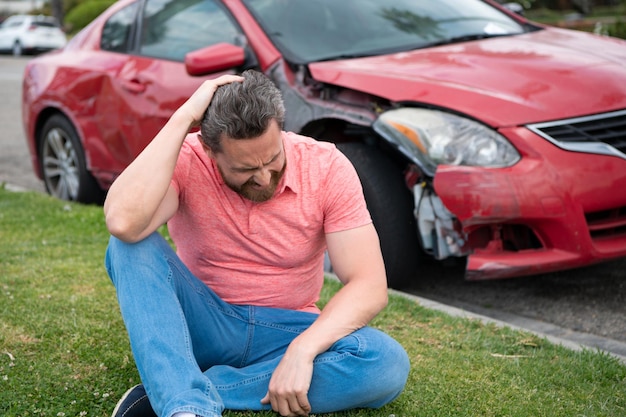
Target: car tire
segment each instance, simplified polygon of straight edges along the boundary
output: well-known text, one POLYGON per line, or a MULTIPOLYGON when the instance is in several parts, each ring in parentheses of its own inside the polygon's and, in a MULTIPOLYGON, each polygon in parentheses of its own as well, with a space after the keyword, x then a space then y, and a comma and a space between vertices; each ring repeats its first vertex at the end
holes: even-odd
POLYGON ((12 55, 16 57, 22 56, 24 51, 23 50, 22 46, 19 40, 16 40, 13 45, 12 48, 12 55))
POLYGON ((99 204, 103 202, 104 193, 95 179, 87 169, 85 155, 76 131, 70 121, 62 115, 56 114, 47 120, 38 139, 40 166, 46 190, 51 195, 60 199, 88 204, 93 203, 99 204))
POLYGON ((424 257, 418 242, 416 221, 413 214, 414 204, 412 194, 405 184, 402 173, 390 158, 375 148, 361 143, 345 143, 337 145, 338 149, 345 154, 354 166, 361 181, 366 202, 379 237, 387 274, 388 286, 394 288, 404 288, 417 278, 419 263, 424 257))

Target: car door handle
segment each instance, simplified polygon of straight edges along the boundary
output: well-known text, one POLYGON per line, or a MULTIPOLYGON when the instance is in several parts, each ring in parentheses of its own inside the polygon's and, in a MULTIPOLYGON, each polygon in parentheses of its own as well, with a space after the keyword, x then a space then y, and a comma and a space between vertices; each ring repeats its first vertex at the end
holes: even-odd
POLYGON ((135 78, 134 79, 126 80, 122 80, 121 82, 121 86, 126 90, 132 93, 139 94, 137 93, 142 93, 147 89, 146 84, 135 78))

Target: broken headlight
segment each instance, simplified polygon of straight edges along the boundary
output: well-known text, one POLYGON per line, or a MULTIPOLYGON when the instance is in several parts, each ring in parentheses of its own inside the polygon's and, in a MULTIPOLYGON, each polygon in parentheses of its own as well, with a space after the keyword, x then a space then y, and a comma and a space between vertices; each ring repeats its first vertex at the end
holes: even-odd
POLYGON ((520 160, 520 155, 510 142, 497 132, 483 125, 472 120, 449 113, 435 110, 416 108, 400 108, 385 112, 376 120, 373 126, 376 131, 396 145, 404 153, 421 167, 427 175, 433 176, 439 164, 451 165, 476 166, 492 168, 510 167, 520 160))

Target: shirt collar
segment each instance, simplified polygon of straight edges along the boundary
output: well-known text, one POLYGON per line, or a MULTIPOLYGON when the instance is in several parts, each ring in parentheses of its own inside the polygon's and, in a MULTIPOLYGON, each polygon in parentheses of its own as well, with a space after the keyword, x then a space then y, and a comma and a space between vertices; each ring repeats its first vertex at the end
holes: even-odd
POLYGON ((298 194, 300 190, 300 185, 297 179, 297 172, 296 165, 298 162, 294 144, 287 132, 281 131, 286 163, 285 171, 277 190, 277 194, 281 194, 288 188, 295 193, 298 194))

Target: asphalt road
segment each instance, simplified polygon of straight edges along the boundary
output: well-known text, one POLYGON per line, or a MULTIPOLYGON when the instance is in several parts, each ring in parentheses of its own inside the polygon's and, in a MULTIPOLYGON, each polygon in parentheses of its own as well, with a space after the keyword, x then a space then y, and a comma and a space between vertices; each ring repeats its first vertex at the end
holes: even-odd
POLYGON ((463 280, 463 266, 443 267, 439 265, 426 265, 415 284, 405 290, 406 292, 480 314, 492 317, 534 330, 576 341, 594 347, 610 350, 608 346, 622 342, 615 352, 626 357, 626 259, 583 268, 535 276, 492 281, 470 282, 463 280))
MULTIPOLYGON (((426 265, 417 272, 415 284, 404 290, 411 294, 468 311, 495 318, 522 327, 571 340, 617 353, 626 357, 626 259, 585 268, 531 277, 481 282, 467 282, 462 277, 462 265, 447 267, 439 265, 426 265)), ((23 69, 29 58, 14 58, 10 56, 0 56, 0 182, 32 190, 45 191, 42 182, 33 174, 21 122, 21 81, 23 69)))
POLYGON ((28 58, 16 58, 5 55, 0 55, 0 183, 17 185, 33 190, 44 191, 43 183, 34 175, 28 152, 21 120, 21 83, 23 71, 28 58))

